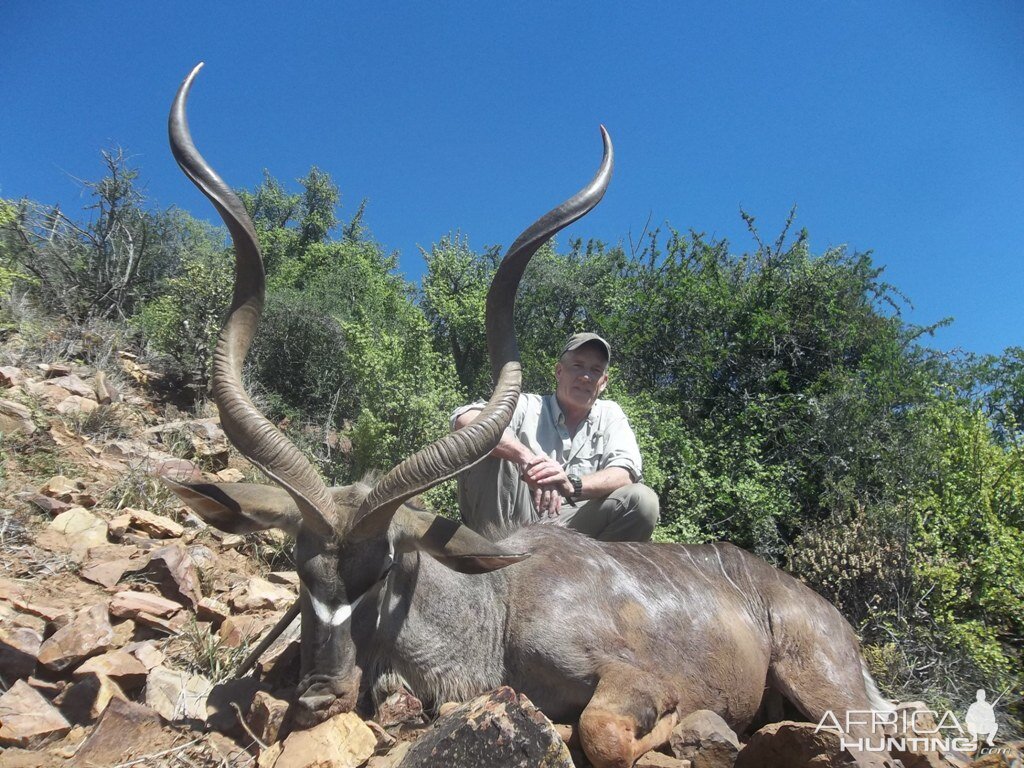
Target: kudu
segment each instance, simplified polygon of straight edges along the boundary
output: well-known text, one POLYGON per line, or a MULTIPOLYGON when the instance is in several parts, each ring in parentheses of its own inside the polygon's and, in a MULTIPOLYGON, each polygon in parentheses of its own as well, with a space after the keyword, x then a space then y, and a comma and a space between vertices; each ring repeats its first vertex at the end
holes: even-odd
POLYGON ((603 128, 604 158, 591 184, 533 224, 513 243, 495 275, 486 302, 486 336, 496 384, 491 399, 472 424, 429 445, 388 472, 372 487, 328 488, 304 456, 253 405, 242 386, 241 368, 255 332, 264 301, 264 274, 253 226, 238 198, 199 155, 191 139, 184 108, 198 65, 179 88, 169 118, 170 143, 179 165, 219 211, 235 243, 236 267, 233 303, 216 348, 212 389, 224 429, 235 446, 281 488, 247 484, 171 484, 177 493, 215 527, 240 533, 276 526, 294 534, 301 587, 301 671, 296 709, 321 717, 356 706, 363 670, 383 660, 427 702, 462 700, 505 683, 524 693, 555 722, 578 721, 581 746, 596 767, 630 766, 641 754, 665 741, 677 718, 697 709, 712 709, 741 733, 753 720, 769 690, 779 692, 815 722, 827 712, 887 708, 864 669, 855 633, 832 605, 795 579, 732 545, 602 543, 548 524, 527 527, 494 544, 459 524, 406 504, 414 496, 481 460, 496 446, 511 417, 522 384, 513 321, 514 295, 531 255, 556 232, 590 211, 602 198, 612 173, 612 143, 603 128))

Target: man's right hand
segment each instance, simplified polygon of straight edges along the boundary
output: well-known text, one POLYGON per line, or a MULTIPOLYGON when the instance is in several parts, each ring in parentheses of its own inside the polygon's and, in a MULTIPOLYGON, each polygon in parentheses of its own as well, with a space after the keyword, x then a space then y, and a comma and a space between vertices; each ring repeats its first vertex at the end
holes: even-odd
POLYGON ((551 458, 544 455, 536 455, 521 465, 521 477, 533 491, 533 499, 535 508, 541 517, 556 517, 560 512, 563 502, 572 492, 572 484, 568 479, 563 467, 551 458))

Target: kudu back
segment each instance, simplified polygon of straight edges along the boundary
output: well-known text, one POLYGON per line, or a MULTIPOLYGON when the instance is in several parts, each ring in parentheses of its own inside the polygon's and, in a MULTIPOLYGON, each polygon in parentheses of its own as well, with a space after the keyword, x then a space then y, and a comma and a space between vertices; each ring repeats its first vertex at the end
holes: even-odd
POLYGON ((641 754, 665 741, 677 719, 696 709, 713 709, 740 733, 752 723, 769 691, 779 692, 815 722, 827 711, 887 709, 864 669, 855 633, 834 607, 795 579, 732 545, 602 543, 554 526, 536 524, 493 543, 458 524, 406 503, 414 496, 488 456, 508 425, 522 384, 512 320, 515 291, 532 254, 555 233, 598 204, 612 175, 613 147, 603 127, 604 158, 591 184, 527 228, 509 249, 494 277, 487 299, 486 331, 495 384, 491 399, 472 424, 433 443, 399 464, 372 486, 328 487, 302 454, 255 408, 241 384, 241 368, 255 332, 264 301, 264 274, 253 226, 239 200, 196 151, 187 126, 185 105, 198 65, 178 89, 168 122, 172 151, 180 166, 219 211, 231 234, 237 255, 233 303, 216 348, 212 389, 224 429, 235 446, 277 485, 168 483, 211 524, 234 533, 276 527, 294 534, 301 587, 301 673, 295 708, 311 720, 355 707, 364 671, 383 663, 404 677, 428 704, 464 699, 506 683, 530 697, 552 720, 579 721, 580 744, 596 768, 630 766, 641 754))

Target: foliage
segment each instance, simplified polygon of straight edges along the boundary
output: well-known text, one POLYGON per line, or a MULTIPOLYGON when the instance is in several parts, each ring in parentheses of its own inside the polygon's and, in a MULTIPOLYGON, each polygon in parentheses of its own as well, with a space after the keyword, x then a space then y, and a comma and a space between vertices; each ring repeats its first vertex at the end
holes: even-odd
POLYGON ((180 369, 186 380, 195 383, 204 391, 212 371, 212 355, 231 296, 233 281, 233 259, 223 246, 223 239, 219 231, 184 214, 175 215, 175 237, 179 239, 177 249, 183 255, 173 275, 164 280, 162 293, 142 306, 132 320, 143 332, 154 349, 169 356, 180 369))
POLYGON ((338 192, 327 176, 314 169, 302 182, 306 194, 289 198, 274 180, 267 178, 256 193, 244 198, 257 217, 260 240, 278 250, 274 259, 268 261, 268 303, 251 358, 254 377, 281 414, 301 414, 328 427, 347 429, 352 449, 347 455, 335 456, 327 471, 350 481, 373 469, 387 469, 447 430, 447 414, 460 400, 453 368, 433 349, 431 329, 419 308, 412 303, 413 287, 395 272, 396 258, 362 235, 362 206, 337 241, 330 238, 338 192))
POLYGON ((44 206, 28 200, 20 200, 12 217, 8 208, 0 225, 4 232, 0 263, 11 262, 31 277, 30 288, 40 303, 54 311, 79 320, 92 317, 124 319, 132 313, 138 304, 154 294, 159 282, 178 257, 169 229, 173 229, 174 221, 166 215, 145 210, 142 195, 137 186, 138 170, 132 167, 121 149, 102 152, 106 175, 97 182, 82 182, 93 202, 85 209, 91 212, 90 221, 75 221, 55 206, 44 206))
POLYGON ((1020 651, 1024 643, 1024 442, 1019 436, 1006 446, 1000 443, 983 411, 975 405, 949 396, 938 396, 919 416, 935 450, 929 452, 916 502, 920 518, 922 551, 917 566, 920 577, 930 588, 927 598, 928 614, 949 644, 960 648, 983 675, 1002 680, 1024 673, 1020 651))

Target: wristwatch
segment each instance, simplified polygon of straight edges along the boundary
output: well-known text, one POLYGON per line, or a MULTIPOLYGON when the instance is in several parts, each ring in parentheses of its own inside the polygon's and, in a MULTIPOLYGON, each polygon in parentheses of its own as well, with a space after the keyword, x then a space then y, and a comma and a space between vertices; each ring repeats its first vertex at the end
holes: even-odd
POLYGON ((569 496, 570 501, 574 501, 580 498, 582 491, 582 482, 580 477, 574 474, 570 474, 566 476, 573 488, 572 494, 569 496))

